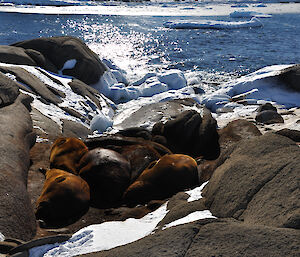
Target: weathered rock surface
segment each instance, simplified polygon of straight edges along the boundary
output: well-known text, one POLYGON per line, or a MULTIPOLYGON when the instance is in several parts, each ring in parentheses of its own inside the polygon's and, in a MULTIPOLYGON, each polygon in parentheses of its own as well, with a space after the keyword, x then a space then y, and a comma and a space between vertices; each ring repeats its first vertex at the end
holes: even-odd
POLYGON ((255 120, 260 123, 269 124, 280 123, 284 123, 284 121, 281 115, 276 112, 270 110, 266 110, 266 111, 259 112, 256 117, 255 120))
POLYGON ((5 63, 12 64, 29 65, 34 66, 37 64, 36 63, 26 52, 23 48, 12 46, 1 45, 0 48, 0 62, 5 63))
MULTIPOLYGON (((57 69, 57 70, 61 70, 66 62, 66 61, 74 59, 77 62, 73 68, 64 69, 62 74, 69 75, 75 77, 84 82, 88 84, 93 84, 98 82, 100 78, 103 74, 106 69, 106 67, 100 60, 98 56, 85 45, 83 41, 77 38, 72 37, 68 36, 64 36, 60 37, 40 38, 14 43, 13 46, 14 46, 26 49, 32 49, 42 54, 46 59, 45 64, 49 65, 48 66, 53 64, 57 69)), ((40 61, 39 65, 46 69, 43 65, 43 61, 40 61)))
POLYGON ((241 254, 245 256, 297 256, 300 249, 299 245, 300 241, 300 231, 296 230, 269 227, 256 225, 250 226, 243 223, 234 221, 233 220, 202 220, 187 224, 170 228, 156 233, 130 244, 112 249, 108 251, 87 254, 81 256, 99 257, 122 256, 170 256, 174 257, 185 256, 203 256, 207 257, 216 256, 240 256, 241 254))
POLYGON ((300 64, 296 64, 291 67, 287 68, 288 69, 283 70, 279 76, 279 80, 289 87, 291 89, 299 92, 300 90, 300 64))
POLYGON ((0 107, 2 107, 13 103, 19 94, 18 86, 17 83, 10 79, 1 72, 0 73, 0 107))
POLYGON ((210 112, 206 109, 204 109, 203 118, 197 111, 191 110, 183 112, 174 119, 168 121, 164 124, 161 122, 155 124, 151 133, 156 137, 152 138, 155 142, 157 136, 160 137, 158 141, 161 141, 161 137, 165 138, 166 143, 165 144, 173 153, 182 153, 197 157, 202 156, 206 159, 216 159, 219 155, 220 151, 219 142, 219 136, 217 132, 217 121, 212 117, 210 112))
POLYGON ((21 103, 21 98, 27 96, 22 95, 12 104, 1 108, 0 111, 0 152, 1 156, 0 167, 0 231, 7 237, 11 237, 24 240, 28 240, 34 237, 36 232, 36 223, 34 214, 26 188, 29 165, 29 151, 35 141, 35 135, 32 130, 32 122, 28 111, 25 106, 21 103))
POLYGON ((300 219, 300 194, 299 189, 300 149, 295 143, 286 137, 281 136, 269 133, 253 139, 240 142, 223 165, 216 169, 209 183, 205 188, 203 194, 206 199, 206 206, 211 210, 212 214, 218 217, 232 217, 242 220, 246 223, 253 224, 258 224, 279 227, 288 227, 299 228, 300 219))

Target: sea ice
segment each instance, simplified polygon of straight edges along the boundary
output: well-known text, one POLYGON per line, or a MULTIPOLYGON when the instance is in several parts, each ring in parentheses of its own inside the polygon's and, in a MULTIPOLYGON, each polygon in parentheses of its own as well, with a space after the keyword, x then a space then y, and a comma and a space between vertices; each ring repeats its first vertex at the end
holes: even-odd
POLYGON ((236 29, 243 28, 260 27, 264 25, 257 18, 253 17, 250 21, 243 21, 233 22, 223 21, 205 20, 194 22, 187 21, 169 22, 164 23, 165 28, 176 29, 236 29))

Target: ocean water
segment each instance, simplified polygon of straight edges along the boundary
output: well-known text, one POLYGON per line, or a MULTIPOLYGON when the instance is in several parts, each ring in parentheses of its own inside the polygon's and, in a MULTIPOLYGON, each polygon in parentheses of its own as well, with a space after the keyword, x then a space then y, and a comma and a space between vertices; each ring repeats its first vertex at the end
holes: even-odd
POLYGON ((294 13, 288 13, 280 10, 280 3, 276 7, 268 8, 269 1, 265 1, 265 6, 255 8, 265 13, 273 13, 270 18, 258 18, 263 26, 259 27, 234 29, 170 29, 163 26, 167 22, 186 22, 195 23, 208 20, 237 22, 249 20, 249 17, 241 18, 233 18, 223 13, 238 11, 247 11, 256 6, 260 3, 255 1, 245 2, 209 1, 185 3, 137 3, 119 4, 115 2, 65 1, 10 1, 2 0, 0 8, 0 44, 10 44, 18 41, 41 37, 69 35, 81 38, 100 56, 111 60, 122 69, 126 71, 130 80, 134 80, 143 74, 154 71, 162 71, 172 69, 178 69, 184 72, 192 72, 203 81, 220 81, 252 72, 268 65, 297 63, 300 61, 300 4, 296 5, 299 10, 294 13), (10 3, 37 4, 22 8, 33 13, 27 13, 23 10, 17 13, 20 9, 20 5, 9 6, 14 12, 1 11, 8 5, 3 3, 10 3), (68 4, 67 9, 54 9, 51 15, 42 13, 58 4, 68 4), (213 10, 221 7, 226 3, 219 15, 213 10), (83 8, 91 8, 82 13, 82 9, 78 9, 78 4, 83 8), (99 10, 100 15, 92 14, 99 10), (106 15, 109 9, 112 15, 106 15), (202 15, 204 9, 209 11, 202 15), (42 9, 39 5, 45 3, 42 9), (69 9, 76 6, 77 9, 69 9))

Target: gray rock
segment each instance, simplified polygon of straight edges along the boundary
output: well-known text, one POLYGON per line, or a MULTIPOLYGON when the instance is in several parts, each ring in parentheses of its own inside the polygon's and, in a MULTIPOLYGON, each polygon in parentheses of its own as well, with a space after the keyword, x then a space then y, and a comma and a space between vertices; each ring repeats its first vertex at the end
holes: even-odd
POLYGON ((62 102, 62 101, 58 95, 56 95, 51 91, 49 89, 46 84, 42 82, 42 81, 32 74, 24 69, 23 69, 19 67, 6 67, 0 66, 0 71, 7 73, 14 74, 12 75, 16 76, 16 80, 21 83, 26 85, 26 86, 22 88, 30 92, 34 93, 39 96, 40 96, 47 102, 53 103, 57 105, 62 102))
MULTIPOLYGON (((107 68, 101 61, 98 56, 85 45, 83 41, 77 38, 72 37, 68 36, 60 36, 62 37, 39 38, 15 43, 13 46, 15 46, 26 49, 32 49, 39 52, 57 68, 57 70, 61 70, 66 61, 73 59, 77 61, 74 68, 68 69, 63 70, 63 74, 75 77, 88 84, 92 84, 97 83, 107 68)), ((47 66, 51 64, 46 62, 47 66)))
POLYGON ((28 111, 24 105, 17 99, 14 103, 0 109, 0 156, 1 154, 0 166, 0 230, 5 236, 25 240, 31 239, 35 236, 36 230, 36 226, 35 217, 27 191, 27 178, 29 166, 29 150, 35 142, 35 135, 32 131, 32 122, 28 111))
POLYGON ((259 224, 277 227, 286 227, 287 222, 291 227, 290 219, 296 220, 299 218, 300 206, 300 193, 297 187, 300 181, 299 173, 300 165, 300 148, 292 141, 285 137, 270 133, 248 140, 241 141, 225 162, 220 167, 216 169, 208 184, 204 189, 203 194, 205 198, 205 203, 215 217, 232 217, 237 218, 251 224, 259 224))
POLYGON ((279 76, 278 76, 280 81, 284 83, 286 86, 292 90, 300 92, 300 64, 297 64, 283 70, 279 76))
POLYGON ((17 83, 10 79, 1 72, 0 73, 0 107, 2 107, 13 103, 19 94, 18 86, 17 83))
POLYGON ((35 61, 29 56, 27 54, 23 48, 12 46, 1 45, 0 48, 0 62, 5 63, 13 64, 28 65, 34 66, 37 65, 35 61))
POLYGON ((62 132, 63 136, 68 137, 74 137, 83 139, 87 137, 91 132, 89 129, 77 122, 65 119, 61 121, 63 121, 62 128, 62 132))
POLYGON ((255 120, 260 123, 269 124, 280 123, 284 123, 284 121, 281 115, 274 111, 268 110, 264 110, 266 111, 259 112, 256 116, 255 120))

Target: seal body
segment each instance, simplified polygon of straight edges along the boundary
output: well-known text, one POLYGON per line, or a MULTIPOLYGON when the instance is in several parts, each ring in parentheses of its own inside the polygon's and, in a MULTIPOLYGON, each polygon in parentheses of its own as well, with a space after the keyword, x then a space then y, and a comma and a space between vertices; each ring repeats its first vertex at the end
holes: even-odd
POLYGON ((51 169, 46 172, 46 179, 40 196, 37 201, 36 208, 36 219, 43 220, 46 225, 52 227, 58 227, 67 225, 72 223, 88 211, 90 198, 90 192, 88 184, 80 177, 65 171, 57 169, 51 169))
POLYGON ((198 185, 198 180, 197 163, 192 157, 181 154, 173 154, 169 155, 165 155, 157 161, 152 162, 141 174, 134 183, 131 184, 125 192, 123 196, 124 202, 130 205, 147 202, 154 199, 164 199, 179 191, 198 185))
POLYGON ((88 149, 84 143, 80 140, 76 138, 67 138, 61 137, 63 138, 58 138, 53 144, 51 148, 50 157, 50 168, 54 168, 64 170, 70 172, 74 174, 78 174, 78 172, 77 168, 80 160, 84 154, 88 152, 88 149))
POLYGON ((111 207, 117 204, 121 199, 122 195, 126 189, 129 185, 130 181, 130 164, 127 159, 117 152, 109 149, 99 148, 95 148, 84 155, 80 162, 79 169, 79 175, 88 183, 90 187, 91 197, 91 206, 100 208, 104 208, 111 207))

